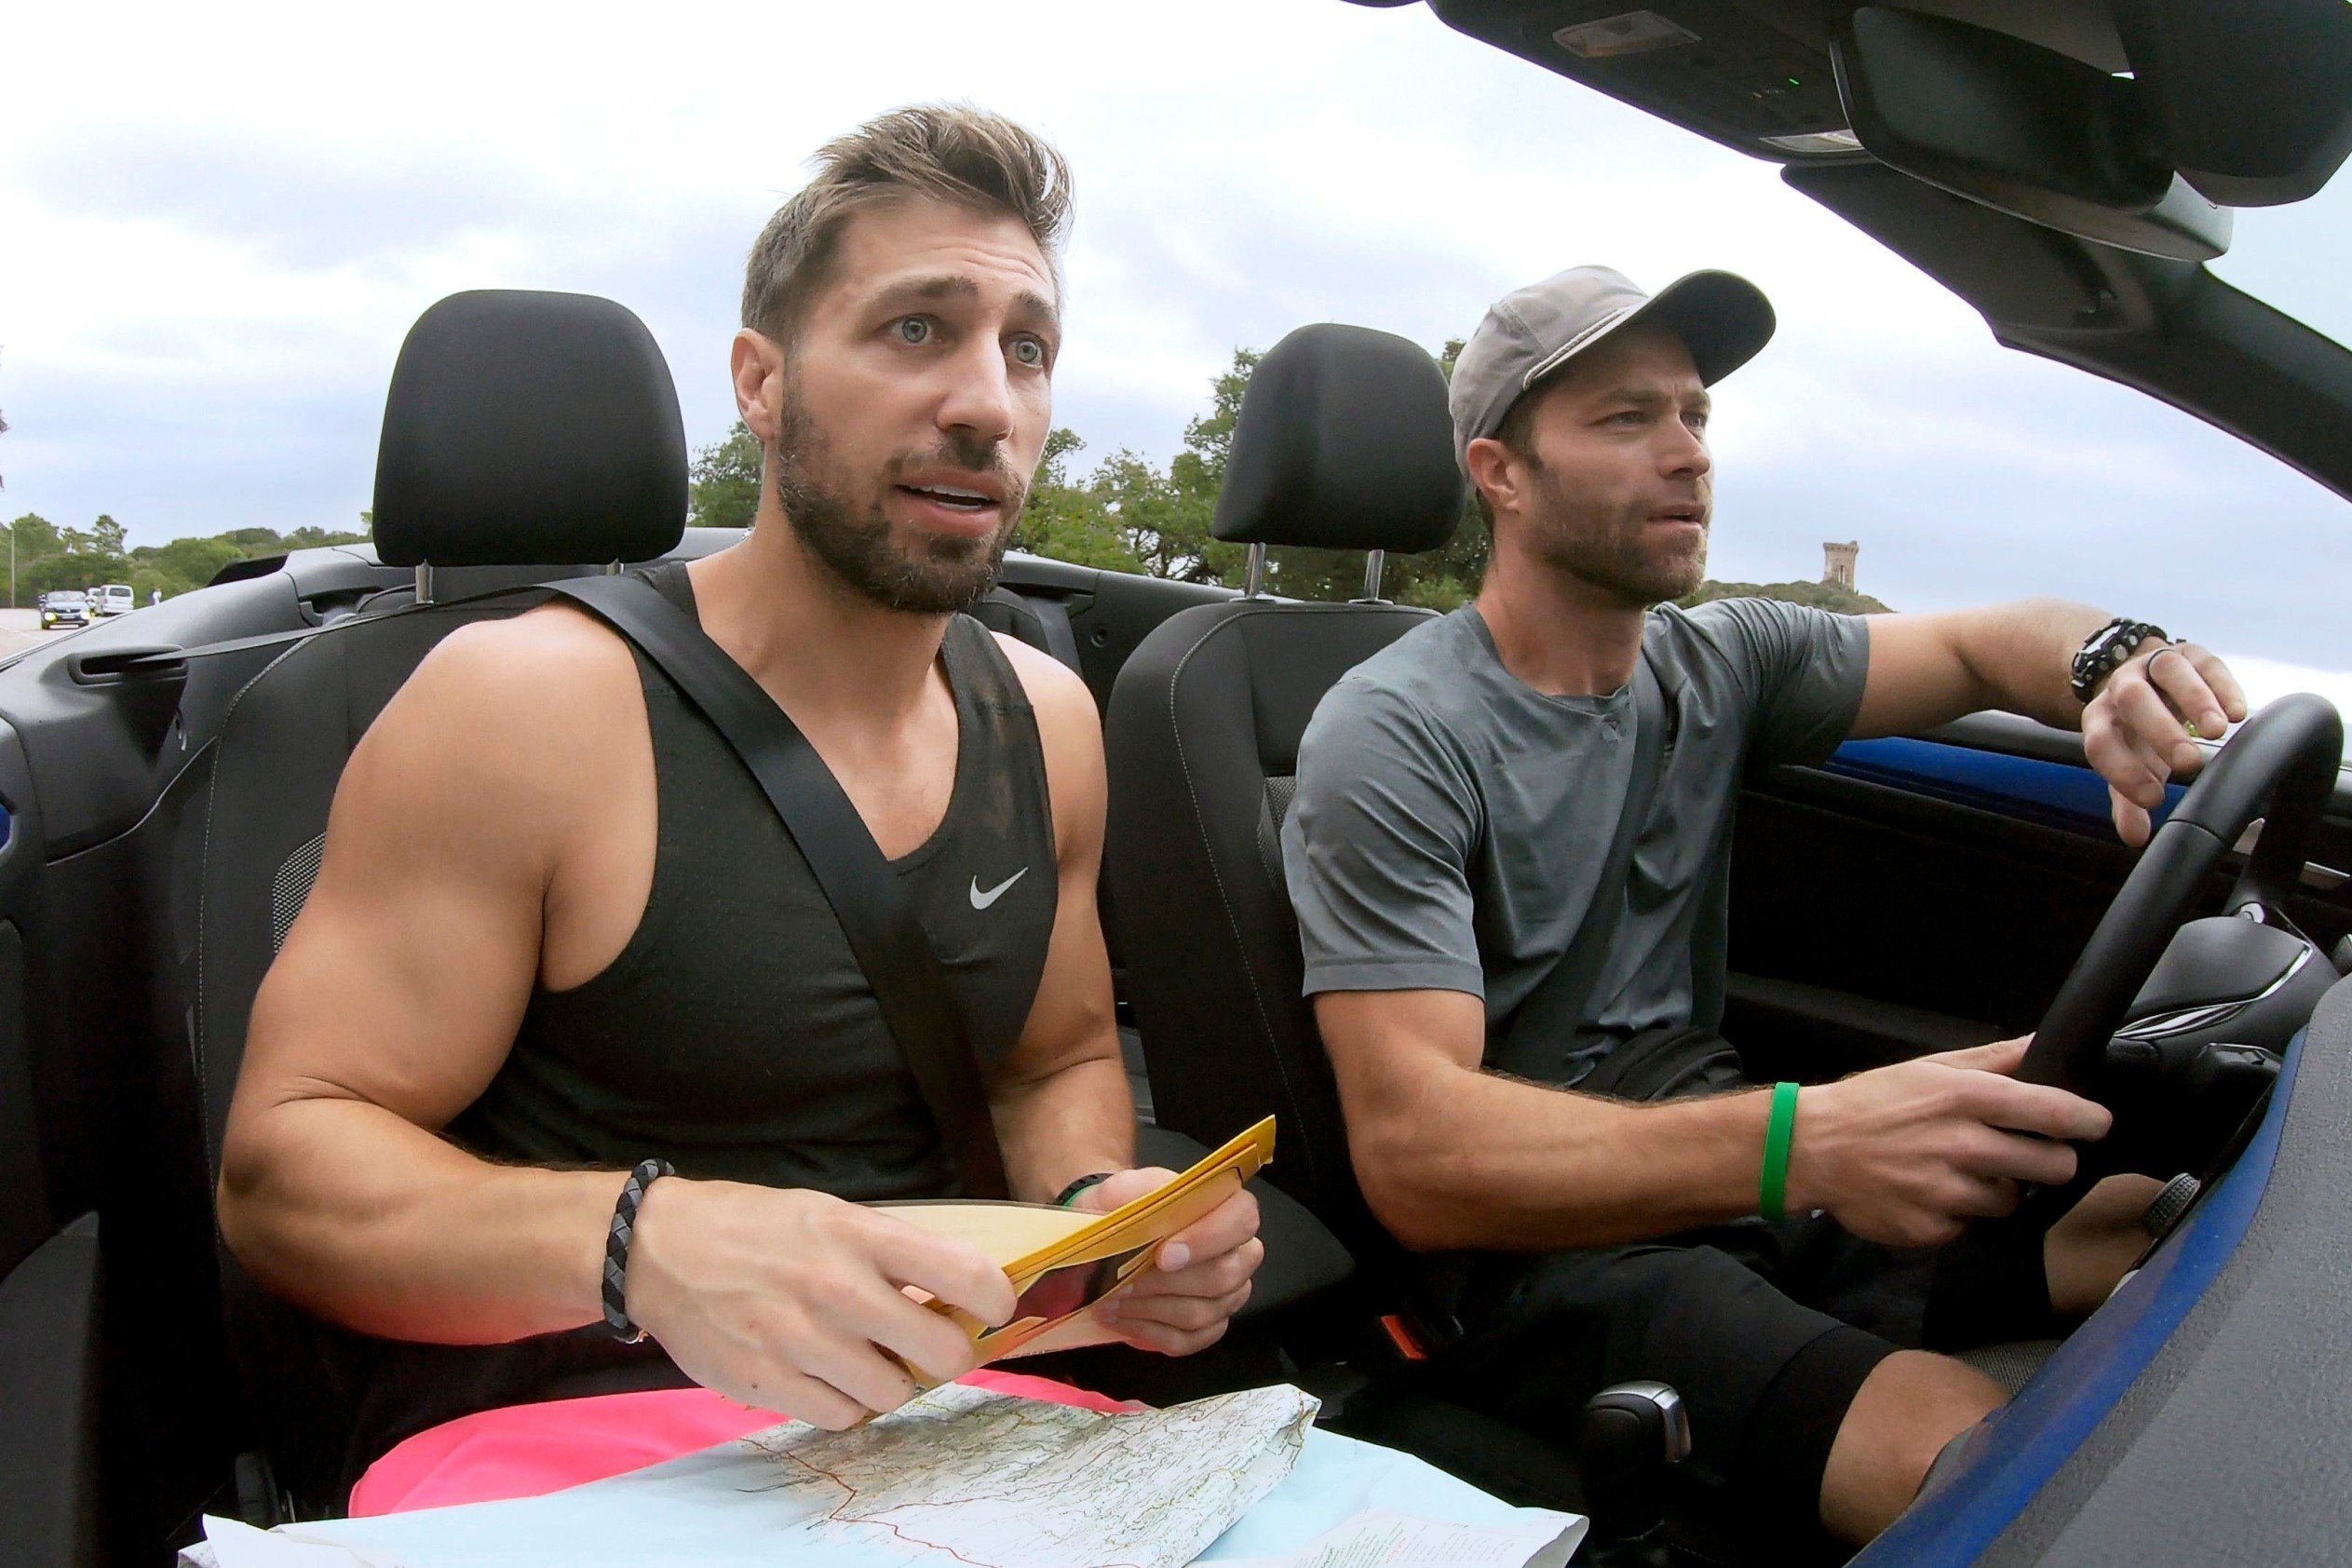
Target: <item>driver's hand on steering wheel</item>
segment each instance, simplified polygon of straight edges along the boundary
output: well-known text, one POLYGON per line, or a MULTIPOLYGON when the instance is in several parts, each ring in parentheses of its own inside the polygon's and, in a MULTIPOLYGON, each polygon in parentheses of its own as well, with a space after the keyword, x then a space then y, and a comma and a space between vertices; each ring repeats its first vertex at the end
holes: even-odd
POLYGON ((1971 1219, 2007 1214, 2018 1207, 2023 1184, 2060 1185, 2075 1176, 2077 1156, 2068 1142, 2103 1138, 2113 1122, 2108 1109, 2062 1089, 2013 1078, 2030 1040, 2016 1039, 1904 1061, 1802 1090, 1791 1150, 1786 1186, 1790 1210, 1823 1209, 1853 1235, 1898 1248, 1940 1245, 1957 1238, 1971 1219))
POLYGON ((2195 644, 2166 642, 2141 651, 2107 677, 2084 710, 2081 725, 2087 760, 2110 786, 2112 819, 2125 843, 2138 848, 2151 838, 2151 812, 2162 804, 2167 782, 2196 774, 2205 758, 2196 740, 2219 741, 2248 711, 2246 696, 2220 657, 2195 644))

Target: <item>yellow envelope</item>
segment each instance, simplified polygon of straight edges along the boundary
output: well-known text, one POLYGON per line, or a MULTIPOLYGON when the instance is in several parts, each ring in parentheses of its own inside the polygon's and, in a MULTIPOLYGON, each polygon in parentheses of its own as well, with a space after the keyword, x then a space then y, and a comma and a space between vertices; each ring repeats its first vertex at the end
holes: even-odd
POLYGON ((1273 1157, 1276 1121, 1269 1116, 1168 1183, 1109 1213, 1098 1215, 1047 1205, 963 1200, 923 1200, 872 1205, 922 1228, 974 1245, 1003 1267, 1020 1299, 1015 1316, 994 1330, 965 1312, 933 1301, 927 1304, 965 1328, 983 1363, 1002 1358, 1112 1342, 1117 1337, 1086 1315, 1088 1309, 1151 1270, 1156 1247, 1239 1191, 1273 1157))

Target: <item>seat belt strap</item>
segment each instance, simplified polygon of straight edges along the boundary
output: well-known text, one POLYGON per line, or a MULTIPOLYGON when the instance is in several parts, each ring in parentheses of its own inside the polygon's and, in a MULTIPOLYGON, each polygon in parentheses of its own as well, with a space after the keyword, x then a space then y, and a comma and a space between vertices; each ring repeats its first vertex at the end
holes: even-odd
POLYGON ((968 1196, 1001 1199, 1010 1194, 983 1083, 963 1019, 931 944, 895 874, 844 788, 802 732, 751 676, 656 588, 634 575, 605 575, 560 580, 544 587, 597 616, 638 647, 710 722, 750 771, 805 860, 831 908, 954 1161, 968 1196))

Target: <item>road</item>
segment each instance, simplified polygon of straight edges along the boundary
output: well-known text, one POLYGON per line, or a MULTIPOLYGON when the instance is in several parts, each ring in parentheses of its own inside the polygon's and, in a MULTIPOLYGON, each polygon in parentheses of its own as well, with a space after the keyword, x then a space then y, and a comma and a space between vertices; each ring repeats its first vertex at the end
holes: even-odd
POLYGON ((38 610, 29 608, 12 609, 0 608, 0 658, 11 656, 30 646, 63 633, 40 630, 38 610))

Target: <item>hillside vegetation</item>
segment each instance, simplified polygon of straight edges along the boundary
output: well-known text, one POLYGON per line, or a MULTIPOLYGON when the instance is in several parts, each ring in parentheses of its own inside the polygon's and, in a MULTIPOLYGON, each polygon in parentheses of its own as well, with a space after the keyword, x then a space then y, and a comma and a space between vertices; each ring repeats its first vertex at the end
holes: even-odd
POLYGON ((1787 582, 1764 584, 1708 580, 1691 594, 1676 602, 1685 608, 1723 598, 1753 597, 1784 601, 1846 615, 1891 614, 1888 606, 1872 597, 1834 582, 1787 582))
POLYGON ((28 513, 7 525, 15 537, 15 603, 29 607, 42 592, 115 583, 129 583, 138 602, 146 603, 153 590, 169 597, 206 585, 222 567, 238 560, 280 554, 291 549, 366 541, 367 532, 337 532, 306 525, 283 534, 266 528, 245 528, 208 537, 185 537, 159 546, 127 547, 123 525, 102 513, 88 529, 59 527, 39 515, 28 513))

